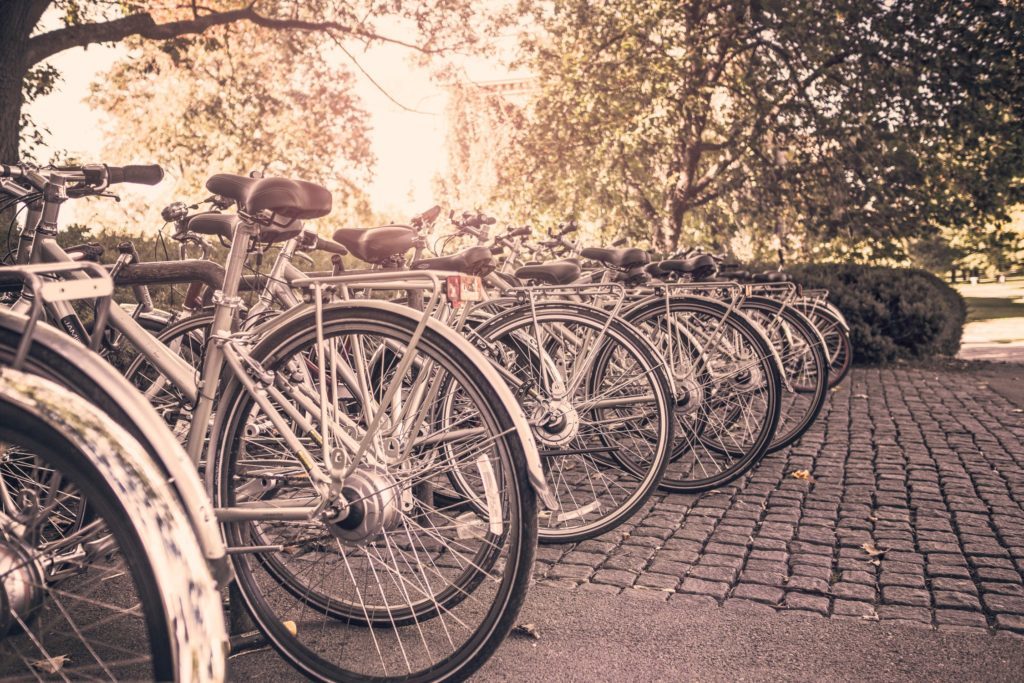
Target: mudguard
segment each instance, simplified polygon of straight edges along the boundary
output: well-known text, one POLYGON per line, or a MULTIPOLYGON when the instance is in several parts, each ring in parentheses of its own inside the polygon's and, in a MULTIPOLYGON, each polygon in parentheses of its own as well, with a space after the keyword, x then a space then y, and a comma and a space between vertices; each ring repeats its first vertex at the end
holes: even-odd
MULTIPOLYGON (((160 417, 142 395, 108 363, 75 340, 50 325, 39 323, 34 329, 29 361, 37 360, 42 366, 31 369, 82 396, 105 412, 141 444, 162 469, 176 492, 191 522, 203 552, 219 585, 227 585, 233 576, 212 506, 193 463, 160 417), (73 369, 60 376, 51 376, 46 371, 47 358, 73 359, 73 369)), ((9 363, 27 322, 27 317, 0 309, 0 364, 9 363)))
MULTIPOLYGON (((176 638, 176 642, 185 646, 172 653, 182 680, 199 681, 223 681, 226 674, 228 645, 219 591, 214 578, 207 571, 213 568, 201 554, 200 544, 193 545, 187 529, 192 523, 173 486, 177 481, 169 481, 158 460, 153 459, 145 448, 109 415, 83 398, 68 394, 66 386, 35 375, 0 366, 0 399, 17 414, 30 415, 56 430, 111 483, 136 505, 161 506, 164 511, 162 521, 135 520, 141 543, 153 561, 153 571, 163 574, 162 582, 175 590, 164 603, 170 633, 189 633, 189 639, 176 638), (187 576, 178 576, 168 568, 168 558, 174 556, 178 565, 188 567, 187 576), (168 543, 168 533, 175 543, 168 543)), ((199 482, 193 468, 191 479, 199 482)))
MULTIPOLYGON (((460 334, 435 319, 429 318, 426 326, 465 354, 490 383, 493 395, 504 404, 514 423, 516 432, 522 442, 526 458, 530 483, 546 508, 553 510, 559 509, 557 502, 545 479, 539 453, 526 417, 511 391, 492 366, 472 344, 460 334)), ((324 315, 348 309, 365 308, 377 309, 408 319, 416 325, 422 320, 422 315, 418 312, 401 305, 379 300, 360 300, 356 301, 340 301, 323 304, 324 315)), ((258 331, 260 339, 269 339, 276 331, 294 323, 297 319, 308 318, 310 327, 315 325, 315 308, 311 303, 295 307, 262 325, 258 331)), ((215 443, 211 440, 210 449, 216 448, 215 443)), ((213 481, 207 481, 208 487, 213 481)), ((220 417, 218 412, 218 426, 220 417)))

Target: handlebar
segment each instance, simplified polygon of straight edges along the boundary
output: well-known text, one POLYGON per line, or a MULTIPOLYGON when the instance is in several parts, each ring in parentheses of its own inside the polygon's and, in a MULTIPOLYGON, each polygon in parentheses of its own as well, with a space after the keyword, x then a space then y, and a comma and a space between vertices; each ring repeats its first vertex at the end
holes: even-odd
POLYGON ((331 239, 323 237, 318 237, 316 243, 315 248, 329 253, 344 256, 349 253, 345 247, 331 239))
POLYGON ((99 164, 86 165, 75 167, 54 167, 38 169, 25 165, 14 165, 2 164, 0 168, 0 177, 23 179, 29 180, 38 189, 42 189, 41 184, 46 182, 54 174, 73 182, 78 182, 101 189, 113 184, 126 183, 154 185, 160 182, 164 176, 163 169, 157 164, 147 165, 111 166, 99 164))

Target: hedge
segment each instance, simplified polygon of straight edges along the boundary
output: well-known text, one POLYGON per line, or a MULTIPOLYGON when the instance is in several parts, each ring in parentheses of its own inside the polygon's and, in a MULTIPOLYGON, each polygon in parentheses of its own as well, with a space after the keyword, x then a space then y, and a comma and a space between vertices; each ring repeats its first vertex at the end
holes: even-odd
POLYGON ((959 293, 941 279, 924 270, 845 264, 804 264, 787 268, 796 281, 807 287, 829 289, 829 300, 844 313, 851 327, 851 337, 855 362, 880 362, 909 358, 924 358, 937 355, 954 355, 958 352, 967 312, 965 302, 959 293))

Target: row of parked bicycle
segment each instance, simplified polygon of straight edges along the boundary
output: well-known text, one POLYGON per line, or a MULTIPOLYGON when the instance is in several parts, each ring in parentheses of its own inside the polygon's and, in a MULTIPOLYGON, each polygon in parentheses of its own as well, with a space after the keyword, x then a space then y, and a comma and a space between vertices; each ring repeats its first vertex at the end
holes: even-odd
POLYGON ((330 240, 305 223, 331 212, 331 194, 304 181, 222 174, 209 178, 204 206, 174 203, 162 212, 180 246, 179 260, 143 262, 130 242, 104 267, 99 245, 59 246, 60 208, 68 200, 108 195, 112 184, 160 182, 159 166, 42 168, 0 165, 0 208, 21 207, 23 228, 0 279, 7 293, 0 308, 0 676, 222 680, 229 651, 222 592, 234 623, 246 614, 264 639, 303 674, 319 680, 462 679, 481 667, 511 630, 527 592, 537 543, 573 543, 607 533, 632 516, 657 491, 704 492, 741 477, 767 453, 791 445, 813 425, 830 388, 843 379, 851 360, 847 327, 825 292, 802 290, 779 272, 753 275, 703 252, 657 261, 636 247, 582 248, 570 222, 539 240, 529 228, 503 228, 478 211, 442 217, 437 206, 402 225, 337 230, 330 240), (185 286, 178 310, 156 309, 150 287, 185 286), (331 254, 331 270, 302 272, 295 259, 317 252, 331 254), (431 256, 427 247, 457 240, 472 244, 455 254, 431 256), (135 304, 111 304, 114 288, 132 288, 135 304), (223 265, 210 259, 219 243, 227 250, 223 265))

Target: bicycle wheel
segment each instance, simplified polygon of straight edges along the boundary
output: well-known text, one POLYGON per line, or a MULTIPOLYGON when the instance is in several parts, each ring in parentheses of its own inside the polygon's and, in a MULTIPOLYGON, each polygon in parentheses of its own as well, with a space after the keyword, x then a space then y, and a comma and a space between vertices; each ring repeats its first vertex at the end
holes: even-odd
MULTIPOLYGON (((475 328, 473 336, 491 361, 501 369, 532 424, 549 483, 559 501, 559 510, 542 513, 539 533, 541 542, 564 543, 590 539, 614 528, 634 514, 654 492, 668 463, 673 441, 671 389, 664 364, 652 347, 629 325, 618 319, 608 320, 608 313, 585 305, 547 302, 510 310, 475 328)), ((478 481, 462 481, 461 490, 480 490, 478 481)))
POLYGON ((829 363, 824 340, 808 319, 793 307, 765 297, 747 297, 740 308, 753 322, 757 323, 775 348, 781 362, 787 386, 783 389, 779 424, 767 452, 778 451, 796 442, 813 424, 820 412, 827 396, 829 363))
MULTIPOLYGON (((333 418, 360 439, 373 424, 369 450, 342 483, 341 493, 353 503, 343 521, 320 516, 308 521, 246 521, 224 525, 229 547, 260 549, 233 555, 239 588, 255 620, 281 655, 306 675, 321 680, 436 680, 467 677, 489 657, 510 631, 525 595, 536 544, 536 501, 525 470, 526 454, 510 413, 479 368, 486 362, 451 342, 455 333, 431 323, 410 352, 418 320, 387 304, 363 305, 350 303, 326 309, 320 343, 311 314, 283 319, 250 354, 294 399, 327 396, 333 418), (434 484, 455 467, 475 468, 487 480, 487 515, 433 495, 434 484), (470 404, 473 423, 437 429, 443 390, 459 392, 470 404), (385 346, 397 361, 384 369, 369 364, 385 346), (385 403, 387 388, 367 380, 382 371, 394 393, 385 403), (287 619, 299 625, 295 636, 281 625, 287 619), (325 364, 325 383, 317 380, 320 360, 325 364)), ((218 413, 220 454, 215 465, 218 506, 297 505, 317 497, 296 458, 248 394, 232 383, 226 388, 218 413)), ((319 425, 319 411, 308 414, 319 425)))
MULTIPOLYGON (((185 440, 191 425, 191 404, 185 397, 144 355, 136 354, 124 373, 126 379, 143 394, 179 440, 185 440)), ((206 315, 197 315, 179 321, 164 328, 157 336, 158 341, 198 370, 204 357, 212 316, 206 315)))
POLYGON ((0 678, 98 678, 122 680, 224 680, 227 644, 220 597, 189 524, 164 478, 142 447, 106 415, 47 379, 6 369, 0 370, 0 604, 0 678))
POLYGON ((701 492, 721 486, 741 476, 763 457, 771 443, 779 420, 781 378, 771 345, 762 332, 745 316, 719 301, 696 296, 673 296, 667 302, 661 297, 641 302, 623 316, 648 335, 665 359, 672 371, 677 396, 674 451, 661 483, 662 489, 679 492, 701 492))
POLYGON ((840 318, 825 306, 819 303, 807 302, 796 304, 797 308, 810 320, 824 340, 829 358, 829 388, 833 388, 843 381, 852 367, 853 353, 850 335, 840 318))

